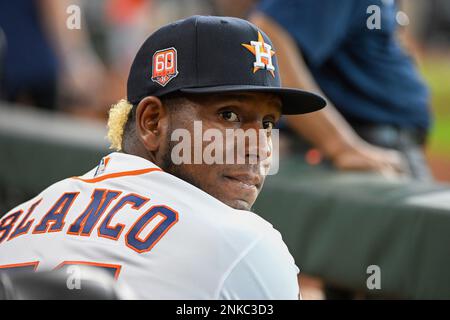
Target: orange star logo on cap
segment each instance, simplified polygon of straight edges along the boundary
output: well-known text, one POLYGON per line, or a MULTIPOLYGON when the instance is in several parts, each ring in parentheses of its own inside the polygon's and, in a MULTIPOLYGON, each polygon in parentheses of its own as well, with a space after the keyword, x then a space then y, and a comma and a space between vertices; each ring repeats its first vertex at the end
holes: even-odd
POLYGON ((261 69, 266 69, 271 73, 274 78, 275 76, 274 72, 275 68, 272 63, 272 57, 275 53, 270 45, 264 42, 264 39, 261 33, 258 30, 258 41, 252 41, 248 44, 243 43, 242 45, 247 49, 254 55, 256 60, 253 64, 253 73, 261 69))

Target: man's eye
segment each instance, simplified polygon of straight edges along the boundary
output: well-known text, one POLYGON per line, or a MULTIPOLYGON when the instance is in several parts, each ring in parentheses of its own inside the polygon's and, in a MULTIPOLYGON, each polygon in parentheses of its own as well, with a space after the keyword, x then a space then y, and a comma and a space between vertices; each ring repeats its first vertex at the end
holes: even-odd
POLYGON ((270 121, 264 121, 263 125, 264 129, 268 130, 269 132, 273 130, 271 129, 273 129, 275 125, 274 122, 270 121))
POLYGON ((235 112, 229 111, 224 111, 220 113, 221 117, 225 120, 231 122, 235 122, 239 121, 239 117, 238 116, 235 112))

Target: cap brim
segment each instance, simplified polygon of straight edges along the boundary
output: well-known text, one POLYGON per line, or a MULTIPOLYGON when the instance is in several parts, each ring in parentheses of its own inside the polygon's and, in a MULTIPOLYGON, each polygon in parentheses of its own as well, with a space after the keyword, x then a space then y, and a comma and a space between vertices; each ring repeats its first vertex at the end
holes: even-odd
POLYGON ((321 109, 326 106, 326 101, 319 96, 313 93, 291 88, 287 88, 245 85, 231 85, 227 86, 218 86, 194 88, 185 88, 178 90, 185 93, 201 94, 202 93, 217 93, 240 92, 262 92, 275 94, 282 100, 282 113, 286 115, 303 114, 313 112, 321 109))

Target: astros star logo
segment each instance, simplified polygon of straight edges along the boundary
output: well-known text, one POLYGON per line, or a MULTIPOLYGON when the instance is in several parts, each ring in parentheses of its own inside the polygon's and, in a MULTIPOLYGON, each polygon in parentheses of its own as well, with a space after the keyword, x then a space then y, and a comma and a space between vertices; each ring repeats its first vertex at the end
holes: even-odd
POLYGON ((255 55, 256 60, 253 64, 253 73, 261 69, 266 69, 271 73, 274 78, 275 76, 274 71, 275 69, 272 63, 272 57, 275 53, 269 44, 265 43, 262 35, 258 30, 258 41, 251 41, 250 44, 241 44, 248 50, 255 55))

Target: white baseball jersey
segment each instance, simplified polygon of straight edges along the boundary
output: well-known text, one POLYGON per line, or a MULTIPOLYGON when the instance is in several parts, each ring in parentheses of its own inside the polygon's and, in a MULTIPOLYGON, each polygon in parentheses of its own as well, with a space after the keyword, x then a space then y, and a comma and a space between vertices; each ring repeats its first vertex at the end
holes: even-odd
POLYGON ((130 287, 138 298, 147 299, 297 299, 299 295, 297 280, 298 269, 281 236, 268 222, 252 212, 233 209, 203 191, 172 175, 164 172, 154 164, 140 157, 121 153, 112 153, 102 159, 98 166, 81 177, 72 177, 56 183, 31 200, 14 208, 0 220, 0 269, 19 268, 34 270, 47 270, 75 264, 97 266, 109 271, 116 279, 130 287))

